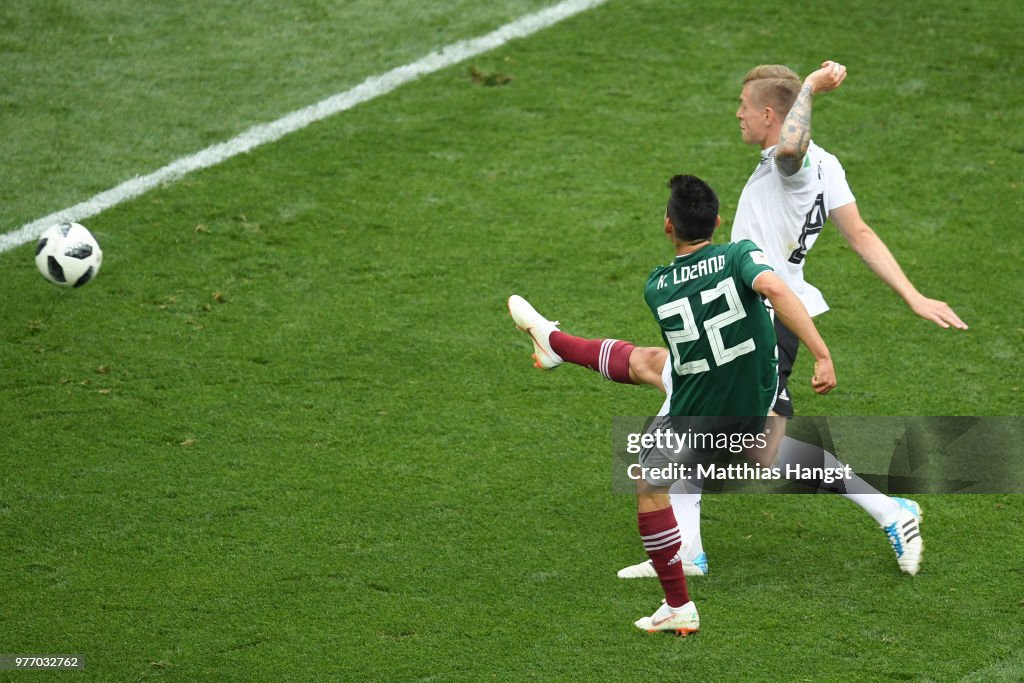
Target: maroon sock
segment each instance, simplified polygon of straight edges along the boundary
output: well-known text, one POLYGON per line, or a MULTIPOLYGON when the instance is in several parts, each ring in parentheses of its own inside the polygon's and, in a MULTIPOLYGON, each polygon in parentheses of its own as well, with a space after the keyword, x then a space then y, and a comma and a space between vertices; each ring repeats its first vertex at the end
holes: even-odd
POLYGON ((652 561, 666 596, 666 601, 670 607, 680 607, 690 601, 683 567, 677 556, 681 543, 681 535, 671 506, 652 512, 638 512, 639 531, 648 555, 652 561))
POLYGON ((553 331, 549 337, 550 348, 565 361, 586 367, 599 372, 608 379, 620 383, 635 384, 629 374, 629 357, 635 347, 632 343, 611 339, 588 339, 577 337, 558 331, 553 331))

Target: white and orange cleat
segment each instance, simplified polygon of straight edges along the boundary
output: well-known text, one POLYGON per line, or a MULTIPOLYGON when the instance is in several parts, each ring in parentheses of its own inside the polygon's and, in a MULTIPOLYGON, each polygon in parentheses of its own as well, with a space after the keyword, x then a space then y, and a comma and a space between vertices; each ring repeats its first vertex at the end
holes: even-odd
POLYGON ((644 617, 634 622, 637 628, 651 633, 664 632, 670 632, 680 636, 686 636, 697 632, 700 626, 698 613, 694 603, 691 601, 678 608, 669 607, 667 603, 663 603, 651 617, 644 617))
POLYGON ((552 332, 557 331, 558 321, 552 322, 542 316, 522 297, 518 295, 512 295, 508 300, 508 310, 518 329, 530 335, 534 345, 534 366, 546 370, 554 369, 563 362, 562 358, 553 351, 549 342, 549 337, 552 332))

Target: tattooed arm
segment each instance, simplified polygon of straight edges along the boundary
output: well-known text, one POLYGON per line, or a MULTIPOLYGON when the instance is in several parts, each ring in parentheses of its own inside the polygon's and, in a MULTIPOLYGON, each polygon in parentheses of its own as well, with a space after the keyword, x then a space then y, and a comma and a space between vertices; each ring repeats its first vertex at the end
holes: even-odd
POLYGON ((782 125, 778 144, 775 150, 776 166, 783 175, 790 176, 800 170, 811 136, 811 119, 813 95, 817 92, 826 92, 837 88, 846 79, 846 67, 836 62, 825 61, 820 69, 807 76, 797 97, 782 125))

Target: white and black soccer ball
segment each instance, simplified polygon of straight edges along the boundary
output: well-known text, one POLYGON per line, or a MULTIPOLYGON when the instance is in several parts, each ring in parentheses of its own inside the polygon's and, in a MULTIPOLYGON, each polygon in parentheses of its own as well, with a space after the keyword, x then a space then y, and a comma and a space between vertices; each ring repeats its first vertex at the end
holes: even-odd
POLYGON ((37 267, 44 278, 59 286, 66 287, 81 287, 96 276, 102 263, 102 251, 92 234, 83 225, 76 223, 61 223, 48 228, 42 235, 37 243, 35 259, 37 267))

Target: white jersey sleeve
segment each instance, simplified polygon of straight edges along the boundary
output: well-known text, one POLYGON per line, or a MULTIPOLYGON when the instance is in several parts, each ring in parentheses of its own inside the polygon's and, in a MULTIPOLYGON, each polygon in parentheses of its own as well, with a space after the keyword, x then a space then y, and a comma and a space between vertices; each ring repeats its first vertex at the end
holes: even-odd
POLYGON ((804 280, 803 267, 806 255, 817 239, 831 210, 856 201, 846 181, 845 172, 837 158, 811 141, 801 170, 791 176, 783 176, 776 167, 773 148, 762 151, 760 162, 750 177, 741 194, 731 235, 732 242, 748 239, 759 245, 766 255, 768 262, 797 295, 813 317, 829 309, 819 290, 804 280))

